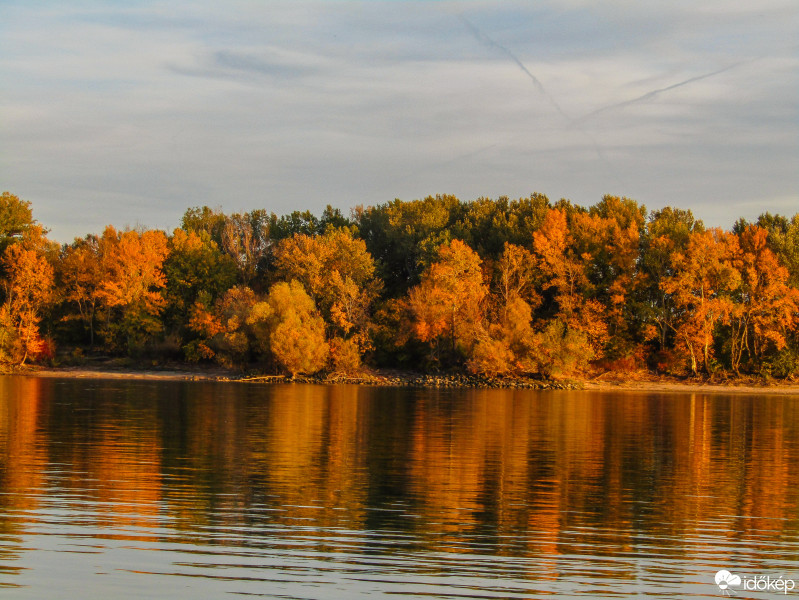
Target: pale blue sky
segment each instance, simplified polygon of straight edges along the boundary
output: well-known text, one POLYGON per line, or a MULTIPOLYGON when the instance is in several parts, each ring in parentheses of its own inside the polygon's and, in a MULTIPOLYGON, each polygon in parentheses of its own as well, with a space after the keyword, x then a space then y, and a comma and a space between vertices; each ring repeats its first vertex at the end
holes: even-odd
POLYGON ((607 193, 632 197, 653 210, 668 205, 690 208, 708 224, 729 227, 739 215, 752 219, 764 210, 792 214, 799 211, 799 7, 795 0, 620 1, 554 0, 535 2, 275 2, 257 1, 201 2, 3 2, 0 10, 0 187, 32 202, 35 215, 59 241, 101 230, 106 224, 174 228, 187 207, 208 204, 229 212, 262 208, 282 214, 301 208, 319 212, 327 203, 343 209, 446 192, 468 201, 481 196, 525 196, 535 191, 590 206, 607 193))

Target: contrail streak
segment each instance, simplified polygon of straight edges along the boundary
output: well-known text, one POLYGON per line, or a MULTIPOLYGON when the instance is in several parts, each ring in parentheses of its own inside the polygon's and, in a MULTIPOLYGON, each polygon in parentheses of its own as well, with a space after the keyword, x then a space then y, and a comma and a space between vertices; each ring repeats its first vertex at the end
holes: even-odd
MULTIPOLYGON (((513 61, 533 83, 540 93, 544 95, 561 116, 567 121, 570 126, 576 124, 578 128, 590 142, 600 160, 605 164, 609 171, 618 181, 622 182, 622 178, 613 165, 606 157, 596 139, 577 123, 566 113, 555 99, 546 89, 541 82, 521 61, 517 56, 506 47, 492 39, 481 31, 464 16, 459 14, 460 19, 478 41, 488 46, 499 50, 513 61)), ((472 154, 480 154, 488 148, 483 148, 472 154)))
POLYGON ((532 73, 527 68, 516 55, 515 55, 507 48, 486 35, 467 19, 462 15, 458 15, 460 19, 466 26, 478 41, 499 50, 509 57, 530 79, 541 94, 543 94, 562 116, 571 122, 573 120, 564 111, 551 95, 547 91, 539 79, 532 73))
POLYGON ((693 77, 666 87, 653 90, 636 98, 602 107, 591 112, 575 120, 574 123, 579 124, 584 122, 601 113, 631 105, 651 98, 663 93, 692 83, 718 75, 751 61, 746 61, 741 61, 709 73, 693 77))

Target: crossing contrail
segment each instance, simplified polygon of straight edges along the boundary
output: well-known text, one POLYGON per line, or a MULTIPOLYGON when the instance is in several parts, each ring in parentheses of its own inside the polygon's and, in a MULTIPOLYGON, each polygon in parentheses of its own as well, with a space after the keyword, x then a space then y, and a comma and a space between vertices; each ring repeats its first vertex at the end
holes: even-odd
POLYGON ((523 64, 519 58, 506 47, 492 39, 481 31, 472 23, 462 15, 458 15, 460 19, 466 26, 478 41, 501 51, 513 61, 528 77, 533 83, 540 93, 544 95, 559 113, 569 121, 573 121, 565 112, 550 93, 546 89, 538 78, 523 64))
POLYGON ((653 90, 647 93, 632 99, 602 107, 574 120, 574 124, 579 124, 584 122, 601 113, 631 105, 651 98, 663 93, 692 83, 718 75, 751 61, 749 59, 732 64, 720 69, 684 80, 680 82, 661 88, 653 90))
MULTIPOLYGON (((610 172, 618 181, 622 182, 622 178, 615 167, 607 158, 595 138, 571 117, 567 114, 556 100, 546 89, 542 83, 522 62, 517 56, 506 47, 491 38, 480 30, 464 16, 460 13, 459 18, 478 41, 488 46, 499 50, 513 61, 532 82, 538 90, 567 122, 569 126, 577 125, 578 128, 592 145, 600 161, 604 163, 610 172)), ((483 148, 473 154, 479 154, 488 148, 483 148)))

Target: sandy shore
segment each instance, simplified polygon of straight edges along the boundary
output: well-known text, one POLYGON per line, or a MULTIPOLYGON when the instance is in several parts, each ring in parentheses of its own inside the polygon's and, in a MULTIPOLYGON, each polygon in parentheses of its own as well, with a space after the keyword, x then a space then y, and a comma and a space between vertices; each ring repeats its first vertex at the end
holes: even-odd
POLYGON ((51 378, 119 379, 142 380, 183 381, 205 380, 209 381, 233 379, 232 373, 222 370, 198 370, 166 369, 162 370, 102 368, 73 367, 53 368, 43 367, 19 372, 20 375, 51 378))
MULTIPOLYGON (((535 382, 531 385, 470 385, 469 379, 456 379, 454 385, 446 378, 433 378, 419 374, 393 372, 377 372, 360 379, 344 379, 333 381, 305 379, 299 381, 313 383, 344 383, 390 386, 445 387, 537 387, 548 389, 564 387, 589 391, 612 392, 626 391, 637 392, 709 393, 799 396, 799 383, 778 381, 763 384, 746 380, 711 383, 700 381, 684 381, 653 377, 624 379, 617 376, 612 381, 599 378, 574 382, 566 385, 535 382)), ((30 376, 59 378, 115 379, 165 381, 220 381, 243 382, 287 382, 286 378, 280 376, 270 377, 248 377, 236 372, 219 369, 138 369, 116 368, 63 367, 59 368, 36 368, 19 374, 30 376)))
POLYGON ((771 384, 753 385, 747 382, 737 383, 726 383, 720 384, 700 382, 648 381, 622 381, 618 382, 584 381, 582 389, 594 391, 621 391, 679 393, 745 394, 750 395, 779 395, 796 396, 799 400, 799 385, 790 383, 779 382, 771 384))

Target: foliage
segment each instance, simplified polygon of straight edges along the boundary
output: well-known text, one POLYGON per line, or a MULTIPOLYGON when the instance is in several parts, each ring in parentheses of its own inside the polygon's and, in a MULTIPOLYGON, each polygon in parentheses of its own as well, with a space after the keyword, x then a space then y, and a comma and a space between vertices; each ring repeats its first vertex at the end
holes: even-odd
POLYGON ((118 231, 110 226, 100 235, 90 235, 59 248, 47 240, 26 202, 7 192, 0 199, 0 362, 16 366, 52 353, 54 339, 114 354, 168 353, 181 346, 189 360, 214 360, 229 367, 251 365, 295 375, 325 370, 345 375, 358 374, 366 363, 410 367, 461 367, 490 377, 532 374, 554 377, 647 364, 663 372, 713 375, 717 370, 768 377, 795 377, 799 364, 799 218, 763 213, 754 224, 740 218, 729 231, 706 228, 689 210, 667 207, 650 213, 633 199, 607 195, 590 208, 536 194, 518 200, 481 198, 466 203, 449 194, 355 208, 350 219, 329 205, 320 216, 304 210, 281 216, 260 209, 228 215, 206 206, 188 209, 171 237, 154 230, 118 231))
POLYGON ((537 275, 537 261, 530 252, 521 247, 506 243, 496 269, 495 292, 492 296, 487 330, 480 330, 476 344, 467 365, 470 372, 490 376, 529 373, 538 369, 536 357, 538 350, 532 323, 533 310, 541 303, 541 298, 534 288, 537 275))
POLYGON ((272 286, 266 299, 264 310, 258 319, 266 322, 268 329, 269 348, 276 362, 293 377, 297 375, 314 373, 324 368, 328 358, 329 348, 324 336, 324 321, 318 313, 313 301, 299 282, 293 279, 290 283, 280 282, 272 286))
POLYGON ((53 275, 53 268, 34 244, 24 243, 15 243, 6 247, 0 262, 5 276, 2 281, 5 301, 0 308, 0 362, 22 367, 28 359, 35 359, 47 353, 49 348, 39 329, 42 312, 52 299, 53 275))
POLYGON ((0 195, 0 252, 2 252, 12 243, 21 239, 27 231, 34 227, 36 222, 33 218, 30 203, 21 199, 14 195, 6 191, 0 195))
POLYGON ((235 286, 214 302, 209 293, 201 293, 191 309, 188 328, 196 334, 197 338, 188 343, 184 349, 188 360, 195 362, 214 358, 219 364, 228 367, 247 364, 253 357, 252 331, 247 326, 257 299, 255 293, 247 286, 235 286))
POLYGON ((452 237, 450 231, 461 211, 460 201, 453 196, 442 195, 404 203, 398 199, 386 204, 370 207, 357 213, 357 224, 360 236, 365 242, 367 250, 379 265, 379 274, 384 283, 389 296, 396 297, 403 295, 411 287, 418 284, 422 271, 434 261, 440 246, 449 242, 452 237))
MULTIPOLYGON (((589 342, 593 354, 599 353, 607 340, 607 325, 604 314, 605 308, 594 296, 596 292, 588 276, 590 254, 586 253, 578 254, 575 239, 567 226, 567 212, 560 209, 553 209, 548 212, 541 228, 533 234, 535 253, 539 260, 540 269, 545 278, 543 290, 553 293, 554 304, 557 310, 555 316, 567 330, 577 332, 589 342)), ((582 212, 576 214, 582 220, 582 212)))
POLYGON ((336 347, 343 348, 346 340, 348 351, 357 350, 359 357, 371 348, 371 308, 380 291, 380 284, 376 277, 375 264, 363 241, 354 237, 350 229, 330 227, 324 234, 314 237, 303 234, 297 234, 280 242, 275 249, 275 269, 277 277, 285 281, 295 280, 301 283, 308 294, 320 309, 326 324, 329 338, 343 340, 336 347))
POLYGON ((93 235, 88 235, 82 239, 76 239, 73 244, 64 246, 61 252, 56 275, 61 297, 61 301, 64 306, 62 322, 80 321, 87 335, 90 348, 95 346, 96 318, 100 297, 100 291, 106 276, 99 238, 93 235))
POLYGON ((330 362, 331 372, 338 374, 349 376, 356 376, 361 373, 363 364, 359 345, 355 339, 345 339, 338 337, 334 337, 329 343, 330 362))
POLYGON ((226 217, 220 209, 212 209, 207 206, 195 207, 187 209, 181 220, 181 228, 187 232, 204 233, 220 247, 222 243, 222 237, 226 221, 226 217))
POLYGON ((166 285, 166 279, 161 268, 168 253, 167 240, 163 232, 152 230, 142 232, 132 231, 117 232, 112 226, 108 226, 99 240, 98 254, 103 258, 103 278, 96 291, 97 300, 101 310, 103 335, 111 348, 123 348, 130 352, 138 352, 144 345, 162 331, 161 314, 166 303, 163 292, 166 285))
POLYGON ((327 362, 329 348, 324 335, 324 323, 310 297, 299 282, 293 279, 290 283, 280 282, 272 286, 266 298, 261 298, 246 286, 233 287, 211 305, 207 294, 202 294, 192 309, 189 327, 198 337, 186 345, 185 352, 188 359, 194 361, 213 359, 225 367, 244 366, 254 360, 273 364, 293 376, 303 373, 313 373, 323 368, 327 362))
POLYGON ((770 214, 766 213, 758 219, 758 226, 768 230, 768 246, 777 256, 780 262, 788 271, 789 275, 788 284, 794 288, 799 287, 799 213, 795 214, 790 220, 784 217, 777 216, 772 218, 770 214), (776 221, 781 226, 775 226, 776 221))
POLYGON ((415 335, 421 342, 431 342, 431 347, 439 352, 441 340, 446 339, 451 358, 456 358, 456 351, 467 356, 476 338, 477 326, 482 321, 483 303, 488 291, 484 283, 479 256, 460 240, 454 240, 448 244, 443 244, 438 250, 438 260, 427 268, 419 285, 409 291, 410 308, 414 318, 413 329, 415 335))
POLYGON ((787 268, 779 264, 777 257, 767 245, 768 232, 760 227, 752 225, 745 228, 739 235, 739 253, 735 261, 739 274, 739 287, 734 291, 733 305, 728 322, 730 326, 730 366, 735 373, 739 373, 740 365, 745 353, 749 358, 750 363, 763 363, 768 356, 782 351, 788 343, 789 332, 795 331, 799 321, 799 290, 788 285, 789 276, 787 268))
POLYGON ((27 361, 52 356, 54 344, 42 334, 40 323, 54 299, 54 271, 50 261, 55 257, 54 246, 45 236, 45 230, 33 219, 30 204, 5 191, 0 198, 0 290, 2 294, 2 304, 0 308, 0 362, 3 366, 22 367, 27 361))
POLYGON ((471 373, 491 377, 506 375, 514 371, 513 367, 514 357, 508 346, 504 340, 496 339, 489 337, 485 337, 478 340, 466 364, 467 368, 471 373))
POLYGON ((581 330, 570 328, 567 323, 560 319, 550 320, 538 337, 537 344, 540 353, 539 360, 541 373, 548 377, 562 377, 575 374, 586 369, 590 360, 594 357, 594 352, 586 332, 581 330))
POLYGON ((671 297, 674 304, 676 316, 670 326, 675 332, 677 347, 685 350, 690 362, 691 373, 695 375, 702 369, 709 375, 714 371, 714 334, 717 326, 731 318, 734 308, 731 294, 740 283, 740 274, 731 263, 738 251, 737 237, 717 229, 690 234, 685 251, 675 251, 671 256, 672 275, 663 279, 661 284, 663 291, 671 297))
POLYGON ((206 230, 190 230, 176 229, 168 242, 168 255, 163 265, 163 271, 166 278, 166 295, 165 320, 173 329, 178 330, 182 328, 187 313, 197 300, 201 292, 207 294, 210 301, 214 301, 225 293, 235 283, 237 275, 237 266, 231 257, 222 251, 206 230))
POLYGON ((685 247, 692 233, 700 233, 704 231, 704 223, 695 219, 691 211, 667 207, 651 214, 647 229, 642 239, 640 255, 638 262, 642 284, 637 291, 637 316, 640 321, 648 325, 652 333, 644 336, 646 340, 656 339, 660 350, 664 350, 671 339, 676 312, 671 295, 664 290, 663 285, 664 280, 674 275, 671 258, 674 252, 685 247))

